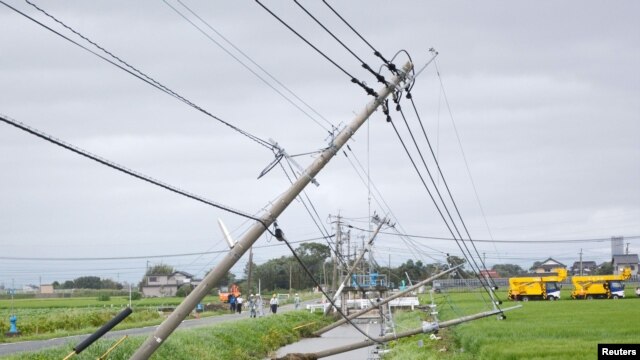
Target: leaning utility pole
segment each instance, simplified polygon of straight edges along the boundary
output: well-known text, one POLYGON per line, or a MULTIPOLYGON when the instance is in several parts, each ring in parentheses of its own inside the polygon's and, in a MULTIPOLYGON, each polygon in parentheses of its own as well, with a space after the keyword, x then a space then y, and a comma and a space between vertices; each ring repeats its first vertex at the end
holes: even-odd
POLYGON ((244 254, 275 221, 278 217, 335 155, 364 123, 368 118, 396 88, 401 87, 413 65, 408 61, 404 66, 402 72, 393 78, 391 82, 379 91, 377 97, 366 105, 365 109, 360 112, 333 140, 331 146, 324 150, 306 170, 260 219, 254 223, 237 243, 220 262, 183 301, 162 324, 160 324, 153 334, 149 336, 133 355, 130 359, 137 360, 148 359, 153 353, 171 334, 197 305, 244 254))
POLYGON ((463 265, 459 265, 451 268, 436 274, 402 291, 388 297, 380 301, 375 303, 375 306, 371 306, 369 307, 349 315, 345 318, 343 318, 318 330, 312 334, 316 336, 319 336, 326 332, 343 324, 347 322, 347 319, 352 320, 365 314, 395 299, 400 297, 409 292, 417 289, 421 286, 426 284, 444 275, 453 271, 462 266, 463 265))
POLYGON ((499 310, 494 310, 473 314, 442 322, 423 323, 423 327, 399 333, 388 335, 373 339, 365 339, 356 343, 345 345, 330 349, 319 351, 315 353, 289 354, 283 357, 277 359, 279 360, 298 359, 318 359, 346 352, 374 345, 377 343, 384 343, 406 337, 424 333, 432 333, 441 329, 482 318, 498 314, 521 307, 520 304, 515 306, 499 310))

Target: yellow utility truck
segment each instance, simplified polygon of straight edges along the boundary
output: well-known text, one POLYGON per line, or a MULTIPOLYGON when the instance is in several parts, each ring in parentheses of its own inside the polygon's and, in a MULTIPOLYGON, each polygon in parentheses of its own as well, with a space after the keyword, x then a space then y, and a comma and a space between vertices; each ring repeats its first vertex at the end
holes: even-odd
POLYGON ((629 268, 625 268, 620 275, 601 275, 579 276, 573 276, 572 281, 574 289, 571 295, 573 299, 611 298, 616 299, 624 297, 624 280, 628 280, 631 276, 631 271, 629 268))
POLYGON ((509 278, 509 285, 508 298, 517 301, 542 300, 548 300, 552 301, 560 299, 560 289, 561 287, 559 283, 566 279, 567 275, 567 270, 563 268, 556 268, 552 273, 540 274, 524 277, 515 277, 509 278))

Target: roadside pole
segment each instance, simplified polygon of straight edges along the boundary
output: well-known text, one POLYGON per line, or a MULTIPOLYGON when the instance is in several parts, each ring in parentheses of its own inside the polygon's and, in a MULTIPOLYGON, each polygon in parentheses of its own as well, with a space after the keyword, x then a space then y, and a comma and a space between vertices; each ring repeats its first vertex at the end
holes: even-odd
POLYGON ((318 336, 326 332, 347 322, 346 318, 347 319, 351 320, 363 315, 409 292, 419 288, 419 287, 440 277, 446 274, 455 270, 462 265, 458 265, 458 266, 451 268, 439 273, 424 280, 402 291, 384 299, 382 301, 375 303, 376 306, 372 306, 350 315, 331 324, 314 332, 313 335, 318 336))
POLYGON ((494 315, 521 307, 521 304, 500 310, 493 310, 474 314, 438 323, 425 322, 422 327, 396 334, 391 334, 386 336, 375 338, 375 342, 369 338, 359 342, 330 349, 320 351, 315 353, 297 354, 288 354, 278 360, 295 359, 318 359, 358 349, 374 345, 377 343, 383 343, 398 339, 423 333, 431 333, 441 329, 482 318, 494 315))
POLYGON ((210 271, 198 286, 193 290, 164 322, 160 324, 154 333, 148 337, 132 356, 132 360, 147 360, 171 334, 197 305, 255 242, 288 206, 303 190, 308 184, 346 143, 382 103, 406 78, 413 67, 412 63, 408 62, 404 65, 402 74, 394 77, 390 84, 381 89, 377 98, 367 104, 364 110, 359 113, 334 139, 330 147, 323 151, 298 179, 271 207, 260 219, 262 221, 256 221, 236 244, 225 256, 215 268, 210 271))

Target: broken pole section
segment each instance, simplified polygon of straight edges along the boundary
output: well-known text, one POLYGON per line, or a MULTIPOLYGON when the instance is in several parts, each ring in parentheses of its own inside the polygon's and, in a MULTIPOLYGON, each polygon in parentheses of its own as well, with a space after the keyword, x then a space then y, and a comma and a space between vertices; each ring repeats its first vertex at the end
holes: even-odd
POLYGON ((390 84, 381 89, 375 99, 367 104, 365 108, 334 138, 331 146, 324 150, 306 170, 260 219, 254 223, 238 242, 225 256, 213 270, 208 273, 202 281, 183 301, 165 321, 158 326, 154 333, 150 335, 131 357, 132 360, 145 360, 149 358, 180 324, 204 297, 218 284, 220 280, 255 242, 288 206, 303 190, 341 148, 364 123, 391 93, 406 79, 407 75, 414 65, 407 61, 403 68, 403 72, 393 78, 390 84))
POLYGON ((449 327, 463 323, 494 315, 521 307, 521 304, 513 307, 502 309, 483 312, 437 323, 424 322, 423 327, 396 334, 391 334, 386 336, 375 338, 375 342, 370 339, 366 339, 360 342, 320 351, 315 353, 293 354, 289 354, 277 359, 280 360, 297 359, 314 360, 366 347, 374 345, 377 343, 383 343, 406 337, 424 333, 431 333, 443 328, 449 327))
POLYGON ((405 294, 409 292, 419 288, 419 287, 459 268, 462 264, 444 271, 430 277, 404 290, 386 298, 375 304, 377 306, 372 306, 352 314, 333 323, 325 327, 320 329, 313 333, 313 335, 318 336, 347 322, 347 319, 351 320, 363 315, 405 294))

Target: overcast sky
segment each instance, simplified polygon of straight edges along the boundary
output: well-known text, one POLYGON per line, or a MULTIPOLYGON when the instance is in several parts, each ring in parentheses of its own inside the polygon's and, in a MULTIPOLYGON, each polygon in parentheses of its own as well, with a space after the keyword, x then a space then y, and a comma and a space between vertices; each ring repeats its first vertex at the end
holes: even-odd
MULTIPOLYGON (((416 80, 413 98, 467 228, 474 239, 519 240, 605 239, 615 235, 625 236, 631 253, 640 253, 640 26, 637 21, 640 5, 634 1, 493 2, 461 1, 330 1, 337 11, 388 59, 404 48, 420 68, 432 57, 427 49, 434 47, 440 55, 416 80)), ((273 153, 238 133, 65 40, 6 7, 0 5, 0 113, 102 157, 182 189, 248 213, 258 213, 288 188, 288 180, 279 166, 258 181, 257 176, 274 158, 273 153)), ((139 282, 147 266, 162 262, 202 277, 222 256, 214 254, 160 258, 151 256, 226 250, 216 220, 221 217, 237 239, 250 224, 246 219, 183 197, 111 169, 0 122, 0 285, 50 283, 88 274, 121 281, 139 282), (141 257, 133 260, 20 260, 15 258, 94 258, 98 257, 141 257)), ((224 120, 262 139, 274 139, 292 155, 315 151, 328 145, 328 128, 347 124, 371 99, 351 79, 299 39, 253 1, 182 1, 194 12, 314 109, 310 110, 263 73, 264 78, 312 116, 298 110, 162 1, 34 1, 43 9, 182 96, 224 120)), ((329 233, 335 233, 329 217, 339 213, 354 227, 369 228, 368 217, 373 213, 393 215, 397 231, 420 236, 451 237, 391 126, 379 110, 349 143, 351 163, 341 152, 317 177, 320 187, 308 186, 307 193, 329 233)), ((535 261, 552 257, 570 266, 583 250, 583 260, 608 261, 611 255, 609 241, 566 243, 475 243, 488 265, 513 262, 527 268, 535 261)), ((292 2, 265 0, 265 4, 348 72, 377 90, 382 85, 292 2)), ((376 261, 396 265, 410 258, 427 262, 443 261, 445 252, 461 256, 454 242, 414 238, 419 248, 407 247, 408 240, 385 234, 377 240, 376 261)), ((303 0, 302 4, 376 71, 382 63, 321 1, 303 0)), ((291 241, 322 237, 301 203, 296 201, 278 220, 291 241)), ((91 46, 26 3, 9 0, 11 5, 84 45, 91 46)), ((404 99, 401 105, 425 156, 431 156, 409 101, 404 99)), ((243 57, 176 1, 167 1, 238 58, 243 57)), ((418 165, 422 166, 399 113, 392 109, 391 116, 418 165)), ((255 248, 256 262, 289 254, 284 246, 255 248)), ((304 168, 314 159, 308 155, 294 158, 304 168)), ((278 245, 265 235, 255 245, 278 245)), ((408 60, 403 52, 393 61, 400 66, 408 60)), ((366 235, 352 228, 352 240, 366 235)), ((241 274, 247 256, 233 270, 241 274)), ((245 59, 247 66, 261 74, 261 70, 245 59)))

